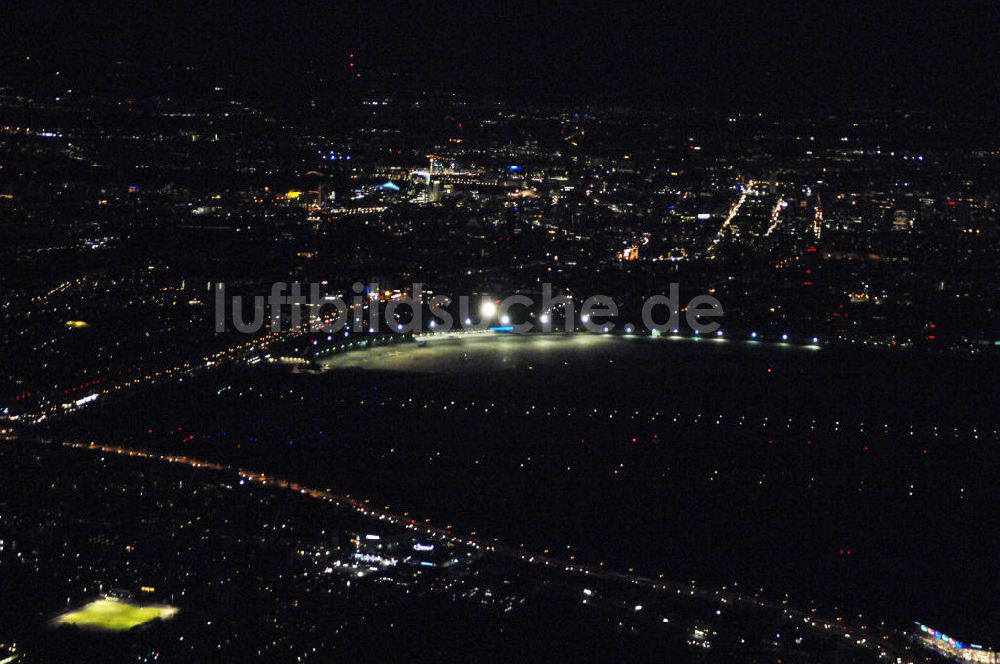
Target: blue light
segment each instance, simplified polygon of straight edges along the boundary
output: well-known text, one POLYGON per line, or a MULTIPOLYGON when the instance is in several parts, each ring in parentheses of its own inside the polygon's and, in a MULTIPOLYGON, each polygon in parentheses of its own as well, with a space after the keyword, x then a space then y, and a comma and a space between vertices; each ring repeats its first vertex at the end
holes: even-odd
POLYGON ((508 165, 508 170, 512 172, 519 171, 521 167, 517 165, 510 165, 509 167, 508 165))
POLYGON ((496 326, 490 328, 490 331, 502 333, 507 332, 514 332, 514 326, 496 326))
POLYGON ((758 335, 757 334, 756 332, 751 332, 751 338, 756 339, 758 335))

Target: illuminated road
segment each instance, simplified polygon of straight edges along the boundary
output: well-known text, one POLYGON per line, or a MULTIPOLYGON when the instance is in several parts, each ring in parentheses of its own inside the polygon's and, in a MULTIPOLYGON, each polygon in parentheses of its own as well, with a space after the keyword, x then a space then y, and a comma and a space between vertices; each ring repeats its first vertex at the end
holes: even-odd
POLYGON ((726 232, 734 219, 745 202, 748 196, 754 194, 753 188, 756 183, 751 179, 741 194, 728 213, 716 236, 712 241, 706 252, 706 257, 713 258, 713 253, 716 247, 725 236, 726 232))
POLYGON ((821 239, 823 223, 823 213, 822 208, 817 205, 815 212, 812 228, 817 240, 821 239))
POLYGON ((780 213, 783 208, 787 206, 787 202, 779 197, 772 210, 770 216, 770 222, 769 226, 765 232, 764 237, 770 236, 777 228, 780 224, 780 213))
POLYGON ((228 362, 234 362, 247 359, 266 350, 276 342, 294 338, 310 332, 322 330, 323 326, 333 322, 317 320, 308 325, 265 334, 202 358, 200 362, 185 362, 175 366, 152 372, 103 388, 72 401, 57 403, 53 402, 43 403, 39 412, 23 414, 21 420, 29 424, 38 423, 56 416, 73 412, 103 398, 139 387, 173 379, 181 379, 202 370, 208 370, 228 362))

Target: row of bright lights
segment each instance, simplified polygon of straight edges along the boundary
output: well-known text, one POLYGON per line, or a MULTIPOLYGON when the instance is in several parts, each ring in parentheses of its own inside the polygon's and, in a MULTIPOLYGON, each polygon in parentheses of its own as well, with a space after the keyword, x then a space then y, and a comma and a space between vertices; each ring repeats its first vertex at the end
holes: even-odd
MULTIPOLYGON (((482 303, 480 310, 480 314, 485 319, 490 319, 497 314, 497 306, 493 301, 487 300, 482 303)), ((551 319, 549 313, 544 313, 539 316, 539 321, 543 324, 548 324, 551 319)), ((504 314, 500 316, 499 322, 503 325, 509 325, 511 320, 509 315, 504 314)), ((781 335, 781 341, 788 341, 789 336, 786 332, 781 335)), ((724 337, 723 330, 716 330, 716 337, 724 337)), ((751 339, 758 339, 758 332, 750 332, 751 339)), ((583 314, 582 321, 589 322, 589 316, 583 314)), ((464 323, 468 326, 472 324, 471 319, 466 318, 464 323)), ((429 325, 432 329, 436 327, 436 321, 431 321, 429 325)), ((812 337, 812 343, 819 343, 819 337, 812 337)), ((674 329, 672 334, 680 334, 680 329, 674 329)), ((628 330, 633 329, 631 325, 625 327, 628 330)), ((699 334, 698 330, 694 330, 695 335, 699 334)))
MULTIPOLYGON (((511 321, 509 315, 504 315, 499 318, 502 325, 509 325, 511 321)), ((548 324, 551 317, 547 314, 543 314, 538 318, 542 324, 548 324)), ((760 337, 757 332, 751 332, 749 336, 751 340, 756 340, 760 337)), ((784 332, 780 337, 782 342, 787 342, 790 336, 784 332)), ((724 337, 724 332, 718 329, 715 334, 716 337, 724 337)), ((632 332, 634 329, 632 325, 627 325, 625 328, 626 332, 632 332)), ((431 321, 428 326, 432 329, 436 328, 436 321, 431 321)), ((812 337, 811 341, 815 344, 820 342, 819 337, 812 337)), ((680 334, 680 329, 676 328, 672 330, 672 334, 676 335, 680 334)), ((472 325, 472 320, 467 318, 464 323, 468 326, 472 325)), ((585 315, 582 318, 583 322, 588 322, 589 317, 585 315)), ((693 330, 694 335, 700 335, 699 330, 693 330)), ((403 326, 399 324, 398 329, 402 330, 403 326)))

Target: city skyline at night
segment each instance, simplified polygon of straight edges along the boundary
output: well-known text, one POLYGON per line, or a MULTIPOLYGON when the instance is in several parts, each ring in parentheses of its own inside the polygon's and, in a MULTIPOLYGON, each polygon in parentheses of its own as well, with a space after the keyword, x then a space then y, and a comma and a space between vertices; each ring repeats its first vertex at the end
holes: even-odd
POLYGON ((0 664, 65 661, 617 661, 857 663, 1000 662, 1000 595, 992 582, 997 561, 1000 319, 1000 138, 996 8, 976 3, 796 4, 312 3, 25 5, 5 7, 0 82, 0 664))

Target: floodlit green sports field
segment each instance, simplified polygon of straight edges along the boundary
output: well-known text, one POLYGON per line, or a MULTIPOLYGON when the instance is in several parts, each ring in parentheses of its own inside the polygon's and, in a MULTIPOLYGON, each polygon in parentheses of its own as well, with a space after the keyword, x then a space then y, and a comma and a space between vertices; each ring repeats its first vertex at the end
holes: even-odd
POLYGON ((162 605, 140 606, 121 600, 109 598, 101 598, 90 603, 78 610, 61 615, 54 620, 56 624, 71 624, 79 627, 109 631, 125 631, 159 618, 166 619, 172 617, 178 612, 177 608, 162 605))

